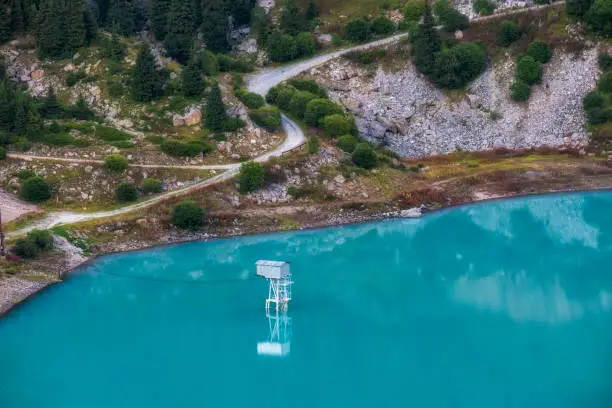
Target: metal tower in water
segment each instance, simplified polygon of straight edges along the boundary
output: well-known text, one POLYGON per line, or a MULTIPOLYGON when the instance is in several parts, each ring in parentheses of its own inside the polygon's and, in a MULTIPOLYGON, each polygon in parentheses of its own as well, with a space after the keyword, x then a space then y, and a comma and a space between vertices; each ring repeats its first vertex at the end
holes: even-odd
POLYGON ((291 291, 292 283, 290 270, 288 262, 276 261, 271 261, 261 260, 256 262, 257 271, 257 275, 266 278, 269 284, 269 290, 268 297, 266 300, 266 311, 269 311, 271 304, 274 304, 275 311, 282 310, 286 310, 291 299, 291 291))

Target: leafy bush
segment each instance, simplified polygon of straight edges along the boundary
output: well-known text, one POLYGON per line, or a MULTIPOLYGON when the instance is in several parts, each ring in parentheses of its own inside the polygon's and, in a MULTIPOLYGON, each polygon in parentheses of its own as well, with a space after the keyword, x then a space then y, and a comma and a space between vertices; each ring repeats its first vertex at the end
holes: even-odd
POLYGON ((297 35, 295 39, 296 49, 297 56, 311 56, 315 54, 317 50, 317 45, 314 39, 312 34, 308 32, 302 32, 297 35))
POLYGON ((512 100, 517 102, 524 101, 528 100, 530 96, 531 91, 531 87, 527 84, 521 80, 517 80, 511 85, 510 90, 510 96, 512 100))
POLYGON ((278 90, 278 95, 276 99, 276 105, 280 107, 281 109, 285 110, 289 110, 290 103, 296 90, 290 87, 283 86, 278 90))
POLYGON ((122 84, 115 82, 109 82, 108 87, 109 96, 116 98, 120 97, 123 93, 125 88, 122 84))
POLYGON ((241 165, 237 179, 239 184, 239 192, 242 194, 246 194, 257 190, 263 185, 265 178, 265 172, 263 167, 260 163, 254 162, 248 162, 241 165))
POLYGON ((199 56, 199 64, 201 68, 205 75, 209 76, 213 76, 218 74, 219 70, 219 64, 216 56, 209 50, 205 49, 199 56))
POLYGON ((119 154, 113 154, 107 155, 104 159, 104 167, 109 171, 117 173, 120 173, 124 171, 129 167, 129 163, 127 159, 123 156, 119 154))
POLYGON ((343 113, 342 109, 338 105, 331 101, 327 99, 318 98, 309 101, 306 107, 306 111, 304 115, 304 119, 307 124, 311 126, 317 126, 322 125, 321 121, 324 117, 337 114, 342 115, 343 113))
POLYGON ((316 81, 312 80, 306 79, 291 78, 291 79, 287 81, 288 85, 289 85, 300 91, 305 91, 317 95, 321 98, 327 98, 328 96, 327 91, 319 86, 316 81))
POLYGON ((612 119, 612 114, 604 108, 592 108, 586 112, 587 120, 590 125, 597 125, 602 124, 612 119))
POLYGON ((179 228, 194 231, 196 231, 204 225, 205 211, 192 201, 183 201, 173 207, 171 211, 171 221, 173 225, 179 228))
POLYGON ((474 0, 473 5, 473 10, 482 16, 491 15, 495 10, 497 6, 496 2, 491 0, 474 0))
POLYGON ((223 128, 222 130, 226 132, 235 132, 245 127, 246 123, 241 119, 237 117, 228 117, 223 123, 223 128))
POLYGON ((130 135, 124 132, 117 129, 111 127, 98 125, 94 128, 95 136, 103 140, 108 142, 112 142, 122 140, 127 140, 132 139, 130 135))
POLYGON ((387 17, 383 14, 381 14, 373 20, 371 26, 371 30, 374 34, 381 35, 389 35, 395 32, 395 24, 387 17))
POLYGON ((244 91, 236 92, 236 96, 250 109, 257 109, 265 105, 265 99, 260 95, 255 93, 244 91))
POLYGON ((162 184, 160 180, 152 178, 147 178, 142 181, 141 185, 141 189, 143 193, 148 194, 161 193, 162 191, 162 184))
POLYGON ((475 43, 466 42, 444 51, 438 54, 432 80, 440 87, 451 89, 457 89, 463 87, 479 75, 484 70, 486 57, 483 49, 475 43))
POLYGON ((6 151, 4 147, 0 146, 0 160, 2 160, 6 159, 7 153, 6 155, 6 151))
POLYGON ((71 71, 67 73, 66 82, 66 86, 71 87, 75 85, 80 81, 86 77, 85 73, 81 71, 71 71))
POLYGON ((566 9, 568 14, 575 17, 582 18, 587 12, 593 4, 594 0, 567 0, 566 3, 566 9))
POLYGON ((365 143, 361 143, 356 146, 354 151, 351 156, 351 159, 356 166, 367 169, 371 169, 375 167, 377 163, 377 157, 375 152, 369 144, 365 143))
POLYGON ((612 55, 609 55, 604 53, 600 53, 598 56, 598 63, 600 68, 604 71, 606 71, 612 69, 612 55))
POLYGON ((24 181, 30 178, 35 177, 37 176, 35 172, 31 170, 27 169, 17 171, 14 175, 21 181, 24 181))
POLYGON ((586 18, 589 30, 600 34, 607 37, 612 36, 612 0, 595 0, 586 15, 586 18))
POLYGON ((38 249, 42 251, 47 251, 53 249, 54 244, 52 235, 50 231, 46 230, 41 230, 35 229, 28 233, 26 238, 35 244, 38 249))
POLYGON ((121 203, 132 202, 136 201, 138 198, 138 191, 135 185, 127 182, 123 182, 118 185, 116 191, 116 198, 117 202, 121 203))
POLYGON ((370 26, 365 20, 361 19, 351 19, 344 27, 344 37, 349 41, 358 43, 367 41, 370 37, 370 26))
POLYGON ((201 154, 204 150, 204 145, 198 142, 181 142, 170 140, 165 140, 161 143, 160 148, 161 150, 169 155, 179 157, 195 157, 201 154))
POLYGON ((254 122, 258 125, 272 131, 279 129, 281 126, 281 115, 280 111, 277 107, 271 106, 264 106, 258 109, 249 111, 249 115, 254 122))
POLYGON ((583 99, 583 107, 585 110, 589 110, 595 108, 600 108, 604 106, 605 101, 603 97, 600 93, 593 91, 585 95, 583 99))
POLYGON ((326 116, 322 121, 323 128, 326 134, 331 137, 337 137, 346 134, 350 133, 350 125, 343 115, 336 114, 334 115, 326 116))
POLYGON ((308 139, 307 145, 308 153, 311 154, 317 154, 320 148, 320 142, 317 136, 315 135, 311 135, 308 139))
POLYGON ((13 143, 12 146, 16 151, 24 152, 29 150, 31 146, 30 142, 27 138, 23 137, 17 137, 13 143))
POLYGON ((550 48, 546 42, 540 41, 534 41, 528 46, 527 55, 531 56, 537 61, 543 64, 549 62, 551 58, 552 54, 550 48))
POLYGON ((354 136, 350 135, 343 135, 338 138, 337 142, 337 146, 344 151, 348 153, 352 153, 355 149, 357 145, 357 140, 354 136))
POLYGON ((279 30, 275 30, 268 39, 267 44, 267 50, 270 60, 277 62, 283 62, 292 60, 298 55, 296 42, 293 36, 288 34, 284 34, 279 30))
POLYGON ((469 26, 469 18, 454 8, 450 6, 447 8, 445 8, 439 16, 440 23, 444 26, 444 29, 448 32, 453 32, 459 30, 466 30, 469 26))
POLYGON ((34 242, 26 238, 21 238, 15 241, 14 251, 16 255, 22 258, 29 259, 33 259, 37 257, 39 252, 39 249, 34 242))
POLYGON ((601 92, 612 93, 612 71, 608 71, 608 72, 603 73, 600 77, 597 84, 598 88, 601 92))
POLYGON ((237 59, 234 59, 229 56, 225 54, 219 54, 216 57, 220 72, 229 72, 231 71, 245 73, 250 72, 254 69, 251 64, 245 61, 237 59))
POLYGON ((111 145, 120 149, 127 149, 132 148, 135 146, 134 142, 126 140, 122 140, 120 141, 112 142, 111 145))
POLYGON ((406 21, 417 22, 419 21, 423 13, 424 7, 424 3, 418 2, 409 2, 404 6, 403 11, 404 18, 406 21))
POLYGON ((522 81, 529 85, 532 85, 541 82, 542 76, 542 68, 541 64, 532 57, 528 55, 523 55, 518 58, 518 60, 515 74, 517 79, 522 81))
POLYGON ((511 21, 503 21, 497 35, 497 44, 501 46, 506 47, 510 45, 521 37, 521 31, 517 24, 511 21))
POLYGON ((588 93, 583 99, 583 107, 585 111, 587 117, 588 123, 592 125, 596 125, 604 123, 610 119, 612 119, 612 115, 607 112, 605 108, 605 99, 600 93, 592 91, 588 93))
POLYGON ((289 104, 289 111, 294 115, 303 120, 307 107, 308 103, 312 100, 317 99, 317 95, 304 91, 298 91, 294 93, 292 98, 289 104))
POLYGON ((36 176, 26 179, 23 183, 20 192, 20 197, 26 201, 34 203, 40 203, 46 201, 51 198, 52 194, 51 188, 47 182, 43 178, 36 176))

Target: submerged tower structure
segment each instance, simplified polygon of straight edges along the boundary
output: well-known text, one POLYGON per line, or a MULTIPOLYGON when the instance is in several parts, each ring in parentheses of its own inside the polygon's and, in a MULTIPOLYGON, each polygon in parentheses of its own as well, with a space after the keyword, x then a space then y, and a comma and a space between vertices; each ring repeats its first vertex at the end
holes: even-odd
POLYGON ((271 303, 276 311, 281 310, 286 310, 291 299, 291 287, 293 283, 291 279, 291 274, 288 262, 260 260, 256 262, 257 271, 256 274, 268 280, 269 286, 268 298, 266 300, 266 311, 270 311, 271 303))

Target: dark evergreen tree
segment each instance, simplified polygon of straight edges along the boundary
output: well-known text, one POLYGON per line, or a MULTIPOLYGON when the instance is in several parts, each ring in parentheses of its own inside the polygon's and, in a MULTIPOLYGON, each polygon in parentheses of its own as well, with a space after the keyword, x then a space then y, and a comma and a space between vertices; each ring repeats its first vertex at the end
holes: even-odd
POLYGON ((182 73, 182 81, 183 93, 188 97, 193 97, 200 96, 204 89, 204 83, 201 74, 199 66, 196 61, 192 60, 187 66, 183 68, 182 73))
POLYGON ((110 6, 110 0, 95 0, 94 3, 98 25, 103 26, 107 26, 108 17, 108 13, 110 6))
POLYGON ((136 64, 132 72, 131 90, 132 98, 137 101, 142 102, 148 102, 155 99, 161 95, 161 79, 155 65, 155 61, 148 46, 146 44, 140 51, 136 60, 136 64))
POLYGON ((12 127, 14 115, 14 92, 13 87, 8 78, 5 75, 0 81, 0 131, 9 132, 12 127))
POLYGON ((29 31, 34 31, 36 27, 37 21, 37 13, 38 9, 37 4, 33 1, 27 1, 23 3, 26 23, 26 29, 29 31))
POLYGON ((65 0, 66 5, 64 18, 66 22, 65 44, 66 52, 71 54, 86 43, 85 13, 87 6, 84 0, 65 0))
POLYGON ((96 19, 93 14, 91 7, 85 7, 83 17, 85 32, 85 40, 87 44, 90 44, 97 40, 98 34, 98 25, 96 19))
POLYGON ((36 42, 39 53, 41 57, 59 57, 63 55, 65 46, 65 39, 63 29, 65 25, 63 21, 63 17, 64 9, 61 0, 47 0, 40 3, 36 28, 36 42))
POLYGON ((164 44, 168 55, 174 58, 184 65, 189 59, 193 42, 193 36, 195 29, 191 10, 192 0, 172 0, 171 8, 168 18, 168 32, 165 38, 164 44))
POLYGON ((106 26, 120 34, 127 35, 133 34, 137 29, 136 24, 137 12, 135 0, 109 0, 108 9, 106 20, 106 26))
POLYGON ((193 22, 194 32, 202 23, 202 0, 191 0, 191 10, 193 22))
POLYGON ((419 29, 413 44, 413 60, 415 65, 419 71, 427 75, 432 74, 435 68, 435 62, 437 54, 441 49, 441 39, 435 25, 434 19, 428 2, 424 6, 423 21, 420 25, 419 29))
POLYGON ((568 0, 566 3, 566 9, 569 14, 573 16, 581 18, 585 15, 593 4, 594 0, 568 0))
POLYGON ((11 10, 11 6, 12 0, 0 0, 0 44, 4 43, 8 41, 12 38, 12 31, 11 10))
POLYGON ((44 100, 42 105, 40 108, 40 113, 42 117, 49 118, 56 118, 62 116, 63 110, 57 99, 54 89, 50 88, 47 95, 44 100))
POLYGON ((202 19, 202 23, 201 30, 206 47, 215 52, 222 52, 227 51, 229 46, 228 41, 229 27, 227 14, 223 0, 208 0, 203 2, 202 19))
POLYGON ((281 16, 280 21, 280 29, 286 33, 295 36, 300 32, 305 31, 305 25, 304 16, 301 12, 297 5, 295 0, 286 0, 281 16))
POLYGON ((229 3, 230 9, 229 11, 232 16, 234 20, 234 25, 239 26, 248 24, 250 21, 250 16, 255 2, 252 0, 233 0, 229 3))
POLYGON ((167 35, 168 29, 168 15, 170 8, 171 0, 152 0, 151 2, 149 19, 150 19, 151 26, 156 39, 159 41, 163 41, 167 35))
POLYGON ((213 131, 219 131, 223 130, 223 125, 227 118, 226 109, 222 99, 221 91, 218 85, 214 85, 207 99, 206 113, 205 118, 205 127, 213 131))
POLYGON ((11 15, 11 29, 14 34, 21 34, 25 32, 26 26, 25 16, 24 9, 24 0, 13 0, 11 10, 10 9, 11 15))
POLYGON ((15 101, 15 105, 13 126, 12 132, 17 135, 22 136, 27 134, 28 126, 28 102, 25 95, 18 93, 17 97, 15 101))
POLYGON ((309 0, 308 5, 306 12, 306 17, 308 21, 311 21, 319 17, 320 11, 316 3, 316 0, 309 0))

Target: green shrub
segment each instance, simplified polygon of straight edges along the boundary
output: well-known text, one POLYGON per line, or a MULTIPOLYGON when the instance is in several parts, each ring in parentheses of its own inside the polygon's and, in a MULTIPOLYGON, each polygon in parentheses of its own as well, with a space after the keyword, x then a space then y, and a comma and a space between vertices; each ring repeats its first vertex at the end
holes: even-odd
POLYGON ((462 88, 479 75, 485 68, 486 57, 483 49, 475 43, 465 42, 458 45, 452 48, 441 52, 436 58, 436 62, 433 75, 433 79, 436 84, 442 88, 453 89, 462 88))
POLYGON ((517 102, 524 101, 528 100, 530 96, 531 91, 531 87, 527 84, 521 80, 517 80, 511 85, 510 90, 510 96, 512 100, 517 102))
POLYGON ((370 26, 365 20, 356 18, 349 21, 344 27, 344 35, 345 39, 349 41, 358 43, 367 41, 370 37, 370 26))
POLYGON ((597 125, 602 124, 612 119, 612 114, 604 108, 591 108, 585 112, 587 117, 587 120, 590 125, 597 125))
POLYGON ((277 102, 278 95, 280 91, 281 87, 280 85, 273 86, 275 87, 270 88, 266 95, 265 99, 267 103, 275 105, 277 102))
POLYGON ((312 34, 308 32, 302 32, 297 35, 295 39, 296 49, 297 56, 311 56, 315 54, 317 50, 317 45, 314 39, 312 34))
POLYGON ((161 193, 163 189, 162 188, 162 184, 160 180, 152 178, 147 178, 142 181, 141 185, 141 189, 143 193, 148 194, 161 193))
POLYGON ((608 93, 612 93, 612 71, 608 71, 608 72, 603 73, 600 77, 597 84, 598 85, 598 89, 602 92, 608 93))
POLYGON ((107 155, 104 159, 104 167, 109 171, 117 173, 120 173, 124 171, 129 167, 129 163, 127 159, 123 156, 119 154, 113 154, 107 155))
POLYGON ((612 37, 612 0, 595 0, 586 15, 587 23, 589 30, 600 34, 607 37, 612 37))
POLYGON ((424 7, 424 3, 420 2, 409 2, 404 6, 403 10, 404 20, 412 22, 419 22, 420 19, 423 13, 424 7))
POLYGON ((265 105, 265 100, 261 95, 250 92, 242 91, 235 94, 249 109, 257 109, 265 105))
POLYGON ((81 71, 70 71, 72 72, 68 72, 66 79, 66 86, 71 87, 75 85, 80 81, 86 77, 85 73, 81 71))
POLYGON ((258 125, 271 131, 275 131, 281 127, 281 115, 280 111, 277 107, 271 106, 264 106, 258 109, 249 111, 249 115, 254 122, 258 125))
POLYGON ((373 20, 371 26, 371 30, 374 34, 381 35, 389 35, 395 32, 395 24, 387 17, 383 14, 381 14, 373 20))
POLYGON ((317 154, 320 149, 320 142, 317 136, 315 135, 311 135, 308 139, 307 149, 309 154, 317 154))
POLYGON ((515 75, 517 79, 522 81, 529 85, 532 85, 541 82, 542 76, 542 68, 541 64, 532 57, 528 55, 521 55, 518 60, 515 75))
POLYGON ((73 145, 77 147, 81 147, 82 148, 90 146, 90 142, 86 139, 80 138, 75 138, 73 142, 73 145))
POLYGON ((350 126, 348 122, 343 115, 335 114, 323 118, 322 122, 323 128, 325 132, 328 136, 334 138, 346 134, 350 133, 350 126))
POLYGON ((292 60, 298 55, 296 42, 293 36, 288 34, 284 34, 279 30, 275 30, 269 37, 267 41, 267 50, 270 60, 277 62, 283 62, 292 60))
POLYGON ((247 73, 245 72, 251 72, 253 68, 248 62, 231 58, 231 57, 225 54, 220 54, 216 55, 219 68, 219 71, 224 72, 229 72, 231 71, 247 73))
POLYGON ((600 53, 598 56, 598 63, 601 70, 606 71, 612 69, 612 55, 609 55, 604 53, 600 53))
POLYGON ((108 87, 109 96, 113 98, 118 98, 123 95, 125 88, 122 84, 115 82, 109 82, 108 87))
POLYGON ((14 150, 22 152, 28 151, 30 149, 31 145, 30 141, 27 138, 23 137, 17 137, 13 143, 12 146, 14 150))
POLYGON ((458 30, 466 30, 469 26, 469 18, 454 8, 449 6, 448 8, 444 9, 442 13, 439 16, 439 21, 444 27, 447 32, 454 32, 458 30))
POLYGON ((474 0, 473 5, 473 10, 482 16, 491 15, 495 10, 497 6, 496 2, 491 0, 474 0))
POLYGON ((183 201, 173 207, 171 211, 171 221, 173 225, 179 228, 194 231, 196 231, 204 225, 205 211, 192 201, 183 201))
POLYGON ((264 184, 265 176, 265 171, 263 167, 260 163, 254 162, 248 162, 241 165, 237 179, 239 184, 239 192, 242 194, 246 194, 258 190, 264 184))
POLYGON ((324 117, 336 114, 342 115, 343 113, 342 109, 336 104, 330 100, 321 98, 317 98, 309 101, 306 107, 306 111, 304 115, 304 119, 307 124, 311 126, 317 126, 321 125, 321 121, 324 117))
POLYGON ((47 230, 41 230, 35 229, 28 233, 26 238, 35 244, 38 249, 42 251, 47 251, 53 249, 54 244, 53 239, 52 233, 47 230))
POLYGON ((501 46, 506 47, 510 45, 521 37, 521 31, 517 24, 511 21, 503 21, 498 32, 497 37, 497 44, 501 46))
POLYGON ((245 127, 246 123, 241 119, 237 117, 228 117, 223 123, 223 128, 222 130, 226 132, 235 132, 245 127))
POLYGON ((2 160, 6 159, 7 156, 6 151, 4 147, 0 146, 0 160, 2 160))
POLYGON ((289 104, 289 111, 294 115, 301 119, 303 119, 306 112, 307 106, 310 101, 316 99, 317 95, 304 91, 298 91, 294 93, 292 98, 289 104))
POLYGON ((27 259, 33 259, 38 256, 39 250, 35 243, 30 240, 26 238, 21 238, 15 241, 14 251, 16 255, 22 258, 27 259))
POLYGON ((40 203, 46 201, 51 198, 52 194, 51 187, 43 178, 36 176, 26 179, 23 183, 20 192, 20 196, 23 200, 34 203, 40 203))
POLYGON ((546 42, 540 41, 534 41, 528 46, 527 55, 532 57, 537 61, 543 64, 549 62, 551 58, 552 54, 550 48, 546 42))
POLYGON ((160 148, 161 150, 169 155, 179 157, 195 157, 199 155, 204 151, 204 145, 198 142, 181 142, 170 140, 165 140, 161 143, 160 148))
POLYGON ((367 169, 371 169, 376 167, 377 161, 377 157, 375 152, 369 144, 365 143, 359 143, 356 147, 351 156, 352 162, 359 167, 367 169))
POLYGON ((65 146, 70 145, 74 143, 74 138, 68 133, 63 132, 61 133, 51 134, 47 136, 43 139, 43 143, 52 146, 65 146))
POLYGON ((37 176, 35 172, 29 169, 18 170, 14 175, 21 181, 24 181, 30 178, 35 177, 37 176))
POLYGON ((112 142, 111 145, 120 149, 125 149, 132 148, 135 146, 134 142, 126 140, 122 140, 120 141, 112 142))
POLYGON ((205 49, 199 56, 199 63, 203 72, 208 76, 213 76, 217 75, 220 69, 218 61, 216 56, 209 50, 205 49))
POLYGON ((357 145, 357 140, 354 136, 350 135, 342 135, 344 136, 340 136, 337 140, 337 146, 344 151, 348 153, 352 153, 355 149, 357 145))
POLYGON ((327 91, 319 86, 316 81, 307 79, 292 78, 286 82, 291 86, 300 91, 305 91, 317 95, 321 98, 327 98, 328 96, 327 91))
POLYGON ((127 182, 123 182, 118 185, 116 189, 116 198, 117 202, 121 203, 132 202, 136 201, 138 198, 138 191, 135 185, 131 183, 127 182))
POLYGON ((149 135, 151 136, 147 136, 144 138, 154 144, 159 145, 165 140, 163 136, 157 135, 149 135))
POLYGON ((285 110, 289 110, 289 106, 294 94, 297 92, 294 88, 283 86, 279 88, 278 93, 276 99, 276 105, 280 107, 281 109, 285 110))
POLYGON ((590 91, 583 99, 583 109, 588 110, 595 108, 603 108, 605 101, 603 97, 600 93, 594 91, 590 91))
POLYGON ((114 128, 106 126, 98 125, 94 128, 94 132, 96 137, 108 142, 112 142, 122 140, 130 140, 131 136, 124 132, 114 128))

